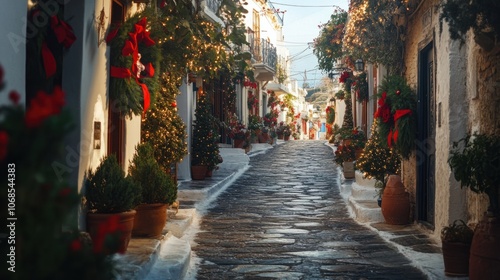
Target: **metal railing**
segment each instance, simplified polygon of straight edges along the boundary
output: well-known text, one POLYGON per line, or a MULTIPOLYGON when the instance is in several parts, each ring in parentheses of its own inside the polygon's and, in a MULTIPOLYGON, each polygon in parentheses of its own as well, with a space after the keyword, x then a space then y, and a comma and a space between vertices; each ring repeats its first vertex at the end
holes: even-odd
POLYGON ((249 43, 249 51, 252 55, 252 56, 256 63, 262 63, 268 66, 276 71, 277 59, 277 52, 276 47, 265 39, 258 40, 255 36, 254 32, 250 29, 248 29, 247 34, 247 40, 249 43))

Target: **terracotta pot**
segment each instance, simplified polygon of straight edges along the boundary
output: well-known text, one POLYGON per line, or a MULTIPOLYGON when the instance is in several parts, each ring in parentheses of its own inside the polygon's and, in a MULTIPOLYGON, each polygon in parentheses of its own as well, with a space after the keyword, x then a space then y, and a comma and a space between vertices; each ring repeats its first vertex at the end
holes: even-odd
POLYGON ((135 209, 137 212, 136 216, 134 220, 134 224, 132 232, 132 236, 135 237, 158 238, 162 236, 162 232, 165 225, 167 221, 167 204, 161 203, 157 203, 153 204, 142 204, 138 205, 135 209))
POLYGON ((281 133, 282 134, 277 134, 278 139, 283 140, 284 139, 284 135, 281 133))
POLYGON ((470 250, 471 244, 469 244, 458 242, 446 242, 442 241, 442 250, 444 263, 445 273, 446 276, 452 276, 456 277, 463 276, 467 276, 469 272, 469 262, 470 250))
POLYGON ((500 219, 496 217, 490 217, 486 216, 476 227, 471 246, 469 264, 469 279, 473 280, 498 279, 500 274, 500 219))
POLYGON ((284 141, 289 141, 290 137, 290 135, 284 135, 284 141))
POLYGON ((204 180, 206 176, 207 170, 207 166, 201 165, 194 165, 196 166, 191 166, 191 175, 193 180, 204 180))
POLYGON ((233 148, 243 148, 243 147, 245 140, 243 139, 233 139, 233 148))
POLYGON ((269 139, 269 134, 267 133, 261 133, 258 137, 259 143, 268 143, 269 139))
MULTIPOLYGON (((96 213, 87 213, 87 230, 91 237, 94 242, 103 236, 99 236, 99 228, 105 226, 109 223, 109 219, 113 216, 118 216, 118 221, 119 229, 121 233, 119 246, 117 252, 124 253, 126 252, 131 236, 132 231, 134 224, 134 219, 136 214, 136 210, 132 210, 130 211, 110 214, 96 213)), ((115 252, 108 252, 111 253, 117 253, 115 252)))
POLYGON ((386 223, 396 225, 404 225, 409 223, 410 204, 409 199, 409 194, 405 190, 404 185, 402 184, 400 176, 396 175, 390 175, 387 183, 382 195, 383 202, 381 208, 386 223))
POLYGON ((211 169, 207 169, 206 174, 205 176, 208 177, 212 177, 213 173, 213 170, 211 169))

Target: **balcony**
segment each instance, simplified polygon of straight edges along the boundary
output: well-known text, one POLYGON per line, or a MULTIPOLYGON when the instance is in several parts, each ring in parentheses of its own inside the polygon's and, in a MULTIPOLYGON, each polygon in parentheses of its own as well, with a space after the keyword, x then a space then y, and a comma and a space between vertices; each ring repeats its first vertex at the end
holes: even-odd
POLYGON ((250 45, 248 50, 252 55, 252 64, 254 68, 254 72, 256 80, 261 81, 272 81, 276 73, 277 55, 276 47, 271 44, 271 43, 264 39, 259 40, 254 36, 254 32, 248 29, 248 41, 250 45))
POLYGON ((222 20, 219 16, 217 16, 222 0, 202 0, 200 3, 201 13, 204 17, 213 22, 221 24, 222 26, 226 26, 222 20))

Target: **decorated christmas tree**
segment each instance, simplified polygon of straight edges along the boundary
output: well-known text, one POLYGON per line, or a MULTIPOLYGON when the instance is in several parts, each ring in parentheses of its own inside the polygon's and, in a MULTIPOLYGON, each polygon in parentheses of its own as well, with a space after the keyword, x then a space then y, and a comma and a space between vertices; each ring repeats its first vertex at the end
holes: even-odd
POLYGON ((362 173, 363 171, 365 177, 370 177, 375 178, 378 182, 377 184, 383 183, 381 186, 383 189, 385 174, 398 174, 400 171, 400 159, 397 153, 382 144, 378 130, 378 120, 375 119, 371 127, 371 135, 367 142, 362 155, 356 162, 356 166, 362 173))
POLYGON ((195 113, 195 119, 193 129, 193 137, 191 157, 192 161, 191 165, 205 165, 213 170, 220 161, 219 147, 216 142, 213 118, 211 111, 211 106, 205 93, 198 100, 198 101, 195 113))
POLYGON ((153 145, 155 158, 165 172, 170 173, 170 168, 173 163, 180 162, 187 153, 186 132, 185 125, 177 112, 176 96, 178 95, 179 91, 175 84, 169 81, 165 78, 162 82, 161 92, 157 94, 157 100, 153 107, 146 113, 142 123, 142 141, 149 142, 153 145))

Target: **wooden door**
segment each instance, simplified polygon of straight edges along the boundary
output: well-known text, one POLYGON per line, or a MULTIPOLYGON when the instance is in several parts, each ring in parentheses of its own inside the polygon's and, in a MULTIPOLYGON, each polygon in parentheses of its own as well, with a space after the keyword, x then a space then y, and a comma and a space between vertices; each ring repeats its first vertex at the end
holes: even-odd
POLYGON ((435 103, 434 80, 433 46, 431 42, 419 54, 418 103, 418 128, 417 151, 417 220, 434 227, 435 204, 435 134, 436 114, 435 103))

